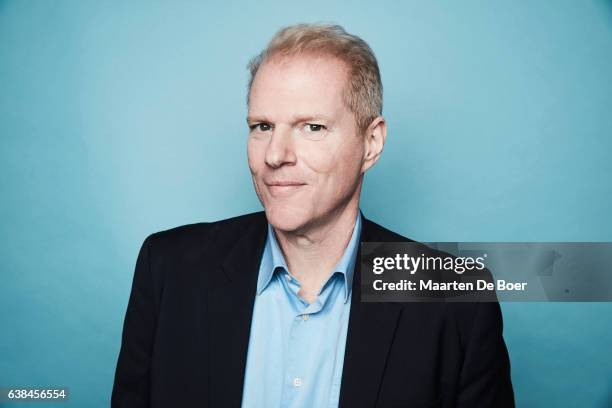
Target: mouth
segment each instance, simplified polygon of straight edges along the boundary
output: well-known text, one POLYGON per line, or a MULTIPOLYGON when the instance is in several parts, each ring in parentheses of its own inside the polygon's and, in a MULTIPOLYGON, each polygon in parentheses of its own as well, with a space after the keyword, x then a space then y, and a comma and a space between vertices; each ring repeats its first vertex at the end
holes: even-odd
POLYGON ((293 181, 275 181, 273 182, 265 182, 266 187, 272 196, 276 198, 279 197, 286 197, 291 195, 295 193, 307 184, 301 182, 293 181))

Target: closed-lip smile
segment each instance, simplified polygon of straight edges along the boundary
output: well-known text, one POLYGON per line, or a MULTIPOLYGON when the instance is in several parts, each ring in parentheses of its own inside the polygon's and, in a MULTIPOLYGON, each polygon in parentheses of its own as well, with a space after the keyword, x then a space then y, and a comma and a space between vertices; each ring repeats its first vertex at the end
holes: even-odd
POLYGON ((299 190, 302 186, 306 185, 306 183, 290 180, 278 180, 274 181, 268 181, 264 182, 268 190, 273 197, 284 197, 289 196, 299 190))
POLYGON ((278 186, 282 187, 289 186, 298 186, 306 184, 301 182, 295 181, 283 180, 281 181, 275 181, 265 182, 266 185, 271 186, 278 186))

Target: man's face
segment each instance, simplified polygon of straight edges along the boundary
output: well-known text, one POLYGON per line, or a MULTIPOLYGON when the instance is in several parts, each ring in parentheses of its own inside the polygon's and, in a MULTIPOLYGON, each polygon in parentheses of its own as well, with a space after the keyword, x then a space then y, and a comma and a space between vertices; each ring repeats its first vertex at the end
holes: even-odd
POLYGON ((354 116, 343 101, 343 90, 348 77, 345 66, 340 60, 332 57, 303 55, 269 60, 261 65, 253 81, 249 103, 248 122, 250 129, 248 144, 248 160, 256 192, 265 209, 268 220, 275 228, 284 231, 294 231, 324 223, 359 198, 363 170, 365 145, 363 137, 358 134, 354 116))

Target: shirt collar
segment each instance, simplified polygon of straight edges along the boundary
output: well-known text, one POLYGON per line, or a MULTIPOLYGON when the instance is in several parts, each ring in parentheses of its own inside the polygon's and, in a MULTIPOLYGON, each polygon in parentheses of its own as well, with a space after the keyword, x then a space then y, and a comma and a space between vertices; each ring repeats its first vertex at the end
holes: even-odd
POLYGON ((281 250, 275 236, 272 226, 268 223, 268 227, 267 237, 261 262, 260 272, 258 277, 257 290, 257 295, 261 294, 266 289, 278 267, 288 271, 288 268, 281 250))
MULTIPOLYGON (((289 271, 281 249, 275 236, 273 227, 268 222, 268 232, 257 285, 257 295, 261 294, 266 288, 270 282, 276 270, 279 268, 289 271)), ((343 275, 344 291, 344 303, 348 301, 351 291, 361 229, 361 212, 359 211, 356 219, 351 237, 347 246, 341 258, 334 268, 330 276, 336 273, 343 275)))

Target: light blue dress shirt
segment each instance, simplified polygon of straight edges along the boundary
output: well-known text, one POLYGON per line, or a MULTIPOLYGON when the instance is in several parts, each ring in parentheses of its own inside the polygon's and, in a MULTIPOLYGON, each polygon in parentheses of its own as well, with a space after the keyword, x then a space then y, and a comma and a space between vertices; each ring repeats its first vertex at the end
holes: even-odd
POLYGON ((260 266, 249 341, 242 402, 242 408, 262 408, 289 407, 293 408, 332 407, 338 406, 348 324, 350 311, 352 282, 361 228, 361 216, 358 212, 352 235, 343 256, 333 270, 313 303, 309 304, 297 294, 301 285, 288 270, 284 257, 276 239, 272 227, 268 224, 268 236, 260 266))

